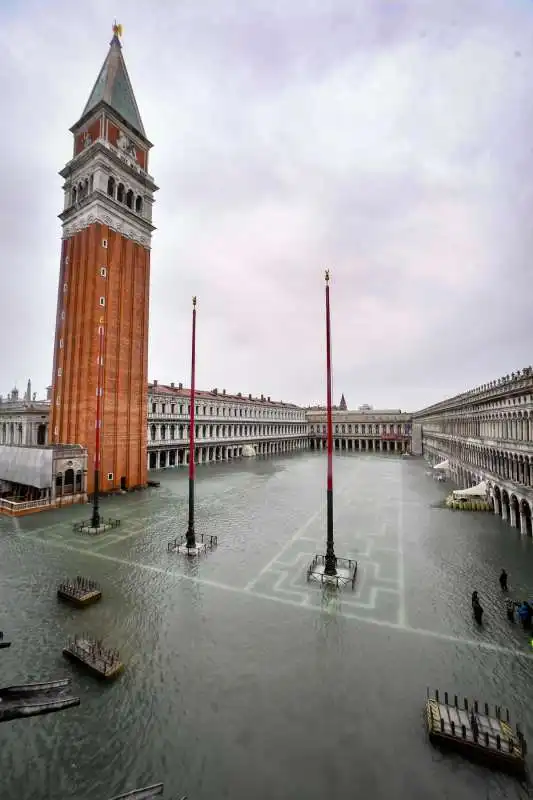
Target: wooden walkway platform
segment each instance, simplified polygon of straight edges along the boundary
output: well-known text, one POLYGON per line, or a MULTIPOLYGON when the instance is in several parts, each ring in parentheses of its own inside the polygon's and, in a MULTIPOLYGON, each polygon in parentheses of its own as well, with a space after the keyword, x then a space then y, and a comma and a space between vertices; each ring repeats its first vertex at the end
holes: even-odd
POLYGON ((68 642, 67 646, 62 650, 65 657, 82 664, 91 672, 101 678, 108 680, 116 678, 124 669, 124 664, 120 661, 118 651, 104 647, 101 642, 93 639, 87 636, 76 637, 68 642))
POLYGON ((521 776, 525 775, 526 767, 525 757, 527 749, 525 739, 517 725, 515 733, 510 725, 508 709, 503 716, 501 707, 495 705, 493 716, 487 703, 481 705, 476 701, 470 702, 466 697, 461 701, 456 694, 449 699, 447 691, 443 694, 436 691, 431 698, 428 691, 428 696, 426 704, 426 720, 429 736, 434 743, 445 745, 488 766, 521 776))
POLYGON ((58 598, 69 602, 78 607, 85 607, 99 601, 102 597, 102 592, 96 582, 77 575, 75 579, 67 579, 58 586, 57 593, 58 598))

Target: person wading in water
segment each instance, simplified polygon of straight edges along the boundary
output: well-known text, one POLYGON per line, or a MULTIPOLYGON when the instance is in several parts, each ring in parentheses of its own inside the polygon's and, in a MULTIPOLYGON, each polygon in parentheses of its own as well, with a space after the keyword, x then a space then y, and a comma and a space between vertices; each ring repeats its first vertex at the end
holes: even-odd
POLYGON ((508 577, 506 572, 505 569, 502 569, 499 579, 500 585, 503 592, 507 592, 508 590, 508 577))
POLYGON ((478 592, 474 591, 472 594, 472 607, 475 619, 478 624, 482 624, 482 618, 484 611, 479 601, 478 592))

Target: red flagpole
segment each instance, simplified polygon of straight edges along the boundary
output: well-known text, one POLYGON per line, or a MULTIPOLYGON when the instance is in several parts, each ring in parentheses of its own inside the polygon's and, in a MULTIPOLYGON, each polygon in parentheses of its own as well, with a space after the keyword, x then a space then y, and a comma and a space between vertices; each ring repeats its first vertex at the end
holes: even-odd
POLYGON ((90 527, 98 529, 100 526, 99 501, 99 482, 101 463, 101 427, 102 423, 101 416, 103 388, 103 371, 104 349, 104 326, 100 323, 99 330, 99 337, 98 358, 97 381, 96 425, 95 438, 95 457, 94 480, 93 513, 90 527))
POLYGON ((191 378, 190 397, 190 422, 189 445, 189 512, 188 527, 186 535, 188 548, 193 548, 196 546, 194 524, 194 492, 195 470, 195 366, 196 322, 196 297, 193 297, 192 326, 191 378))
POLYGON ((336 575, 336 559, 334 550, 333 529, 333 436, 332 413, 331 338, 329 270, 326 270, 325 275, 326 286, 325 290, 326 296, 326 353, 327 375, 327 545, 324 571, 326 575, 336 575))

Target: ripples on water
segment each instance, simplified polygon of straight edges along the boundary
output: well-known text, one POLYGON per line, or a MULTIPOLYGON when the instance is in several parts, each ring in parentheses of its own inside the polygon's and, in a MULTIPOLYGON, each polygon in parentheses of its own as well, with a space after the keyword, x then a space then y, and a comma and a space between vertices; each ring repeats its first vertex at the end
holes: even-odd
MULTIPOLYGON (((187 794, 190 800, 277 798, 434 798, 521 797, 519 784, 433 750, 426 741, 421 715, 427 684, 508 706, 523 719, 533 746, 532 661, 472 646, 354 620, 344 616, 350 596, 324 595, 316 608, 299 608, 238 591, 254 578, 306 522, 305 537, 325 537, 325 459, 321 453, 200 468, 197 489, 197 531, 219 535, 219 547, 200 563, 184 563, 167 552, 167 542, 187 527, 187 475, 183 472, 160 472, 161 489, 104 501, 104 512, 122 517, 121 542, 107 545, 105 537, 83 541, 71 531, 71 521, 87 514, 87 509, 74 508, 16 521, 0 518, 0 624, 14 643, 0 654, 3 684, 70 675, 82 706, 56 715, 1 725, 2 800, 100 800, 132 787, 163 780, 168 800, 187 794), (118 648, 128 668, 118 682, 106 687, 64 661, 60 652, 67 636, 84 630, 118 648), (81 612, 57 603, 54 590, 61 577, 83 573, 101 582, 105 594, 102 602, 81 612)), ((512 596, 533 598, 532 545, 492 515, 444 511, 435 507, 448 490, 425 476, 421 462, 371 456, 335 458, 337 553, 362 557, 359 587, 365 582, 363 551, 386 523, 403 541, 407 620, 411 628, 533 652, 522 629, 507 622, 497 580, 502 565, 508 570, 512 596), (479 591, 486 612, 482 631, 473 626, 470 603, 473 587, 479 591)), ((395 616, 399 600, 393 596, 381 613, 395 616)), ((394 553, 381 566, 395 575, 394 553)), ((302 540, 300 549, 312 552, 314 543, 302 540)), ((299 565, 292 568, 293 577, 304 571, 299 565)))

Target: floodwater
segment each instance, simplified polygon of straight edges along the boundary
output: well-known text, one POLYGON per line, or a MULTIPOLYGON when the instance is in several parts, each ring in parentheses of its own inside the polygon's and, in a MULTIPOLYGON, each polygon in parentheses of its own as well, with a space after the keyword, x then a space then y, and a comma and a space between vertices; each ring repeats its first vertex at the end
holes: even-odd
POLYGON ((94 539, 72 532, 72 522, 88 516, 89 507, 72 508, 18 520, 0 519, 0 626, 12 640, 11 648, 0 652, 2 684, 70 676, 82 705, 64 712, 0 725, 2 800, 105 800, 126 789, 164 781, 165 800, 229 798, 233 800, 322 800, 328 798, 518 798, 525 791, 513 780, 434 749, 427 741, 422 714, 427 685, 508 707, 533 742, 533 651, 527 634, 507 621, 497 579, 502 565, 507 569, 512 597, 533 596, 533 543, 489 513, 454 512, 435 507, 450 489, 428 478, 422 460, 359 454, 340 455, 334 458, 336 553, 359 559, 356 588, 333 596, 305 580, 305 567, 325 541, 325 453, 309 453, 200 467, 197 482, 197 531, 219 535, 219 547, 194 564, 167 551, 167 542, 186 529, 187 474, 182 470, 157 473, 161 488, 103 501, 104 512, 122 519, 121 527, 94 539), (76 632, 87 632, 119 649, 127 670, 114 684, 103 685, 61 657, 66 638, 76 632), (103 601, 82 611, 57 602, 55 588, 62 577, 81 574, 101 582, 103 601), (477 588, 486 613, 482 630, 475 629, 469 595, 477 588))

